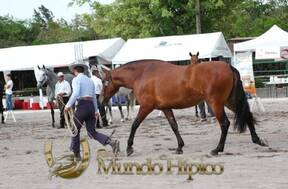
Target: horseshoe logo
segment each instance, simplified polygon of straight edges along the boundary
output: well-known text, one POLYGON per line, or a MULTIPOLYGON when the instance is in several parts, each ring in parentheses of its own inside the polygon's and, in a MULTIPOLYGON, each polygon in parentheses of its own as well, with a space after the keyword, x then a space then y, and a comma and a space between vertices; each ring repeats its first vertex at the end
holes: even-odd
POLYGON ((52 142, 50 141, 45 144, 45 158, 47 163, 50 168, 50 173, 49 177, 50 179, 54 176, 59 176, 66 179, 70 179, 78 177, 85 171, 89 164, 90 154, 89 145, 87 141, 87 139, 81 139, 80 143, 83 151, 82 156, 82 160, 77 162, 78 161, 74 161, 74 155, 65 155, 58 158, 54 159, 52 153, 52 142))

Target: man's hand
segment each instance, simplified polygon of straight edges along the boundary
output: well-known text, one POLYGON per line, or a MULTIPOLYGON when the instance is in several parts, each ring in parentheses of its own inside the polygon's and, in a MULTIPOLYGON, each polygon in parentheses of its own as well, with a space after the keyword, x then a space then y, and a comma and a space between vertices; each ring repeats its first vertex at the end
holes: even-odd
POLYGON ((100 115, 98 111, 94 113, 96 114, 95 115, 95 116, 97 120, 100 116, 100 115))
POLYGON ((71 107, 65 106, 64 112, 66 113, 71 110, 71 107))

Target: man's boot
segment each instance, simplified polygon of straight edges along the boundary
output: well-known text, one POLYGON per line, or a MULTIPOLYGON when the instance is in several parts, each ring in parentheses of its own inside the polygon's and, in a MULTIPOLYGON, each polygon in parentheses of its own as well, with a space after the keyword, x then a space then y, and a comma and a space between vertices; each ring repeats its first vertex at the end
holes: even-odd
POLYGON ((111 147, 114 154, 115 155, 117 155, 120 151, 120 142, 117 140, 112 140, 110 137, 107 142, 107 145, 108 143, 111 147))
POLYGON ((81 161, 81 157, 80 152, 74 152, 74 157, 75 161, 81 161))

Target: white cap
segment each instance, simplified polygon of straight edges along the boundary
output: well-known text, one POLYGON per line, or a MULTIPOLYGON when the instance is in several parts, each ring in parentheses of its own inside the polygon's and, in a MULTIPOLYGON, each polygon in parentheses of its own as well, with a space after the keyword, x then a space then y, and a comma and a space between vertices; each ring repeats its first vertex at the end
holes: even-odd
POLYGON ((57 76, 60 77, 64 76, 63 72, 58 72, 57 76))

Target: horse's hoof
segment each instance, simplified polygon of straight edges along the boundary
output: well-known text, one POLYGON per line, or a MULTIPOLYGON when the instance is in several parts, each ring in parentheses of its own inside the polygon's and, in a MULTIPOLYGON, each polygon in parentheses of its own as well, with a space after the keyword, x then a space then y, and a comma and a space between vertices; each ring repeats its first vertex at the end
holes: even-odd
POLYGON ((125 120, 129 120, 128 116, 127 118, 126 116, 125 120))
POLYGON ((126 151, 127 155, 128 156, 132 155, 134 151, 132 147, 128 147, 126 151))
POLYGON ((125 120, 123 119, 121 119, 122 124, 125 120))
POLYGON ((218 151, 219 153, 218 149, 215 149, 213 150, 209 153, 213 156, 214 156, 218 155, 218 151))
POLYGON ((260 139, 259 138, 259 143, 257 143, 261 146, 269 147, 267 146, 269 146, 268 141, 264 138, 260 139))
POLYGON ((178 148, 176 150, 176 154, 183 154, 183 150, 178 148))

